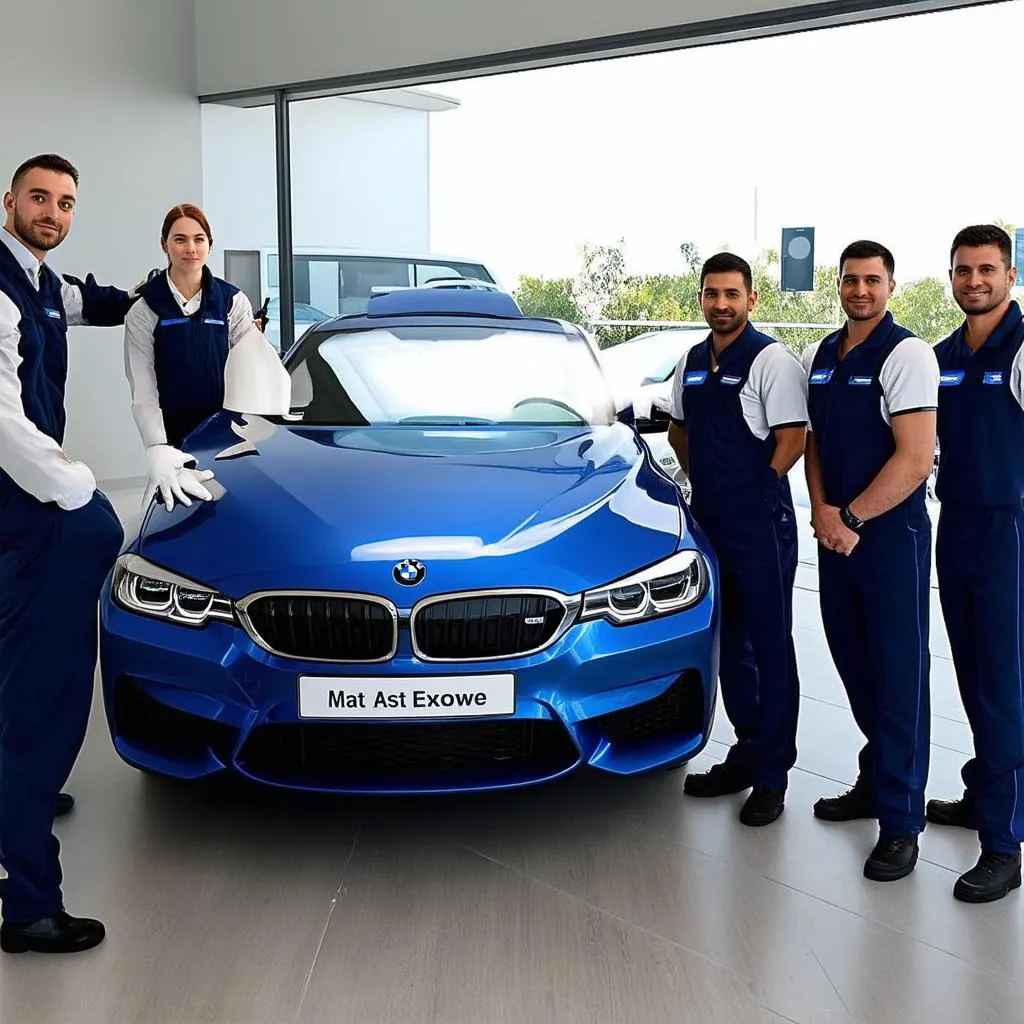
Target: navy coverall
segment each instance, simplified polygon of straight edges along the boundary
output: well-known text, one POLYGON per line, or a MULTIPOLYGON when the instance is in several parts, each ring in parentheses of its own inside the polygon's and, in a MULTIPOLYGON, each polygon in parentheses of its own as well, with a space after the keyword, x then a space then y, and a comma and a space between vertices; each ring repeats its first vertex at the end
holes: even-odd
POLYGON ((974 737, 975 755, 963 768, 962 777, 973 802, 983 852, 1018 854, 1024 833, 1024 619, 1022 615, 1024 592, 1024 419, 1021 356, 1024 343, 1024 319, 1017 303, 1013 303, 990 338, 972 354, 960 329, 935 347, 940 369, 938 426, 940 451, 937 492, 941 505, 937 542, 937 564, 941 602, 961 695, 974 737))
POLYGON ((780 477, 770 465, 776 444, 773 429, 807 424, 802 366, 790 352, 748 324, 742 334, 722 351, 717 372, 711 369, 711 337, 689 350, 676 375, 681 388, 681 424, 687 431, 693 514, 710 539, 719 561, 722 595, 720 678, 723 701, 737 738, 727 757, 728 765, 757 788, 786 790, 788 773, 795 762, 799 685, 792 631, 792 601, 797 559, 797 533, 788 479, 780 477), (748 401, 759 404, 763 436, 751 430, 741 398, 754 365, 767 357, 783 397, 776 405, 787 419, 774 423, 759 396, 751 395, 748 401))
MULTIPOLYGON (((86 506, 69 512, 24 490, 0 469, 0 859, 9 876, 0 883, 3 917, 18 924, 37 920, 62 910, 59 844, 51 832, 56 798, 68 777, 84 739, 92 697, 96 650, 96 607, 102 582, 114 562, 124 535, 109 501, 97 491, 86 506)), ((61 445, 65 426, 64 396, 67 367, 67 318, 58 277, 45 265, 40 268, 38 291, 6 244, 0 244, 0 289, 19 311, 17 352, 5 354, 16 358, 22 409, 2 412, 29 422, 32 427, 61 445)), ((84 321, 98 325, 121 324, 131 301, 125 292, 97 287, 91 276, 81 287, 84 321)))
POLYGON ((213 276, 204 266, 202 281, 202 302, 196 314, 185 315, 172 293, 165 273, 155 276, 140 290, 142 298, 159 319, 154 330, 154 366, 167 443, 179 449, 186 436, 206 419, 222 409, 224 398, 224 372, 229 350, 229 313, 238 288, 213 276))
MULTIPOLYGON (((859 543, 848 557, 819 546, 819 597, 824 628, 830 651, 847 693, 854 719, 867 740, 859 756, 860 778, 873 788, 881 834, 894 837, 915 835, 924 829, 924 793, 929 763, 929 596, 931 553, 931 529, 923 483, 908 499, 862 526, 859 543)), ((827 504, 841 508, 854 501, 868 487, 896 451, 893 430, 883 411, 894 415, 935 409, 934 390, 916 385, 907 396, 924 396, 917 405, 894 400, 895 388, 913 374, 909 367, 898 375, 889 394, 883 380, 887 361, 908 355, 897 351, 902 345, 925 345, 887 314, 870 336, 840 360, 839 352, 845 329, 828 336, 817 348, 810 365, 808 400, 811 426, 819 455, 827 504)))

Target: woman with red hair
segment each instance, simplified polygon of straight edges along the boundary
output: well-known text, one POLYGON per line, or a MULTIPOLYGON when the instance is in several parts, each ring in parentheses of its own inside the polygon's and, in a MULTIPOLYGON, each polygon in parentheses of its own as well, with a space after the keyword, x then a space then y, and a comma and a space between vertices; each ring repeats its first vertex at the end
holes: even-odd
POLYGON ((203 484, 213 473, 194 470, 194 460, 181 450, 186 437, 205 420, 222 409, 224 396, 224 372, 229 350, 243 338, 257 333, 260 343, 269 346, 257 330, 250 301, 237 287, 212 275, 206 264, 212 245, 212 231, 203 210, 187 202, 173 207, 164 218, 160 242, 169 262, 166 272, 153 276, 140 290, 141 300, 131 310, 126 320, 125 339, 126 370, 132 393, 132 411, 148 455, 150 475, 144 508, 156 491, 170 512, 176 500, 190 506, 190 496, 209 501, 211 494, 203 484))

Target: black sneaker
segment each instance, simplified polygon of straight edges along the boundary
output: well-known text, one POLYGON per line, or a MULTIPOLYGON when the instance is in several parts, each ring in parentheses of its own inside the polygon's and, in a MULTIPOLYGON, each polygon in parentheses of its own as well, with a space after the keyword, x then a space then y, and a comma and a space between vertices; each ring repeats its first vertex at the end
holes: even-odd
POLYGON ((959 878, 954 887, 953 894, 956 899, 970 903, 987 903, 1003 898, 1013 890, 1021 886, 1021 854, 982 853, 976 866, 959 878))
POLYGON ((877 818, 872 787, 859 777, 854 787, 840 796, 820 799, 814 804, 813 813, 818 819, 835 822, 842 822, 863 819, 877 818))
POLYGON ((714 765, 708 772, 687 775, 684 781, 684 793, 697 797, 714 797, 738 793, 752 787, 752 781, 738 772, 726 762, 714 765))
POLYGON ((977 824, 974 813, 974 800, 965 789, 963 797, 957 800, 944 801, 933 799, 926 802, 926 817, 929 822, 942 826, 959 827, 977 831, 977 824))
POLYGON ((880 836, 864 866, 864 877, 874 881, 894 881, 909 875, 915 867, 918 857, 918 844, 917 835, 911 836, 880 836))
POLYGON ((785 798, 785 790, 773 790, 755 786, 752 792, 745 802, 740 812, 739 819, 741 823, 747 826, 756 827, 764 826, 772 823, 778 819, 784 810, 785 798))

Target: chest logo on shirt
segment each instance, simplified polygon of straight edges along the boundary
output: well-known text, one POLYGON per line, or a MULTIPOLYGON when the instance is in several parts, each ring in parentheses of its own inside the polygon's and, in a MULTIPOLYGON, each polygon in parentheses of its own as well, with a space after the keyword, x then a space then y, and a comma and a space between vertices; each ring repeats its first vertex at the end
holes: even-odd
POLYGON ((185 324, 189 323, 190 321, 188 317, 165 319, 159 321, 159 325, 163 327, 185 324))
POLYGON ((741 377, 729 375, 723 375, 720 379, 721 384, 733 386, 740 384, 742 380, 741 377))
POLYGON ((809 379, 810 384, 825 384, 829 382, 833 376, 834 370, 830 369, 821 369, 813 372, 809 379))
POLYGON ((707 371, 695 371, 686 373, 684 379, 684 386, 691 386, 703 384, 708 376, 707 371))
POLYGON ((988 385, 999 385, 1004 383, 1004 373, 1001 371, 989 371, 984 374, 983 384, 988 385))
POLYGON ((51 318, 59 320, 62 319, 62 315, 60 311, 56 309, 44 307, 44 311, 47 316, 51 318))
POLYGON ((871 376, 850 376, 848 384, 855 386, 868 386, 872 384, 875 379, 871 376))
POLYGON ((963 382, 965 375, 965 371, 960 370, 958 371, 948 371, 940 374, 940 386, 954 386, 959 385, 963 382))

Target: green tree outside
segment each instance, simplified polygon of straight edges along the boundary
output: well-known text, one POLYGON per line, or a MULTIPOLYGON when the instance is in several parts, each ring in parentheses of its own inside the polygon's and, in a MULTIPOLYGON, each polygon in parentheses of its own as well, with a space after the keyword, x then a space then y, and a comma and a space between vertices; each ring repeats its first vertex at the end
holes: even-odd
MULTIPOLYGON (((526 315, 555 317, 593 328, 602 349, 657 328, 592 326, 595 320, 704 322, 697 296, 702 256, 693 242, 680 244, 681 273, 639 276, 626 274, 622 244, 584 247, 581 270, 575 278, 521 277, 515 295, 526 315)), ((759 302, 753 316, 755 322, 839 325, 844 319, 837 292, 837 267, 826 265, 816 267, 814 292, 782 292, 780 285, 780 260, 778 250, 766 250, 751 263, 759 302)), ((963 315, 953 300, 948 282, 932 277, 899 283, 889 306, 896 320, 927 341, 936 342, 950 333, 962 322, 963 315)), ((769 332, 799 351, 826 335, 825 329, 797 328, 768 328, 769 332)))

